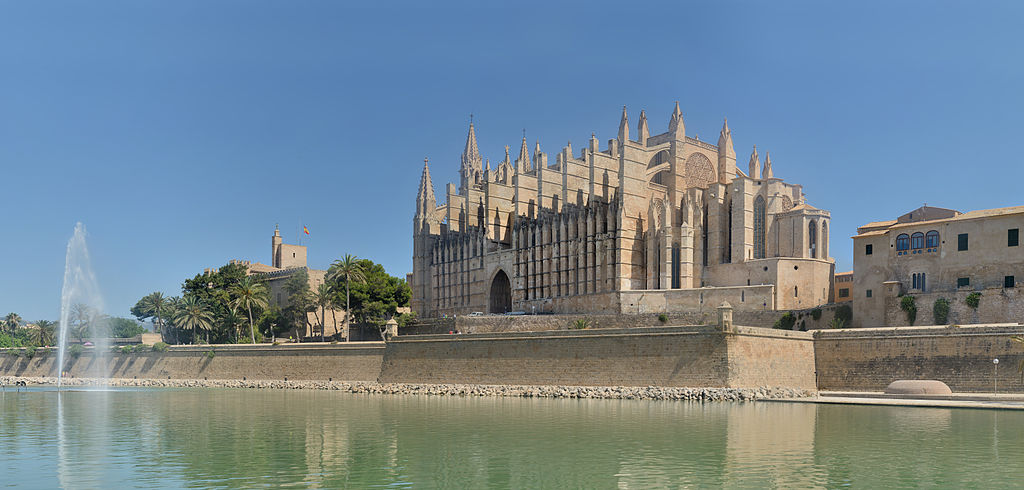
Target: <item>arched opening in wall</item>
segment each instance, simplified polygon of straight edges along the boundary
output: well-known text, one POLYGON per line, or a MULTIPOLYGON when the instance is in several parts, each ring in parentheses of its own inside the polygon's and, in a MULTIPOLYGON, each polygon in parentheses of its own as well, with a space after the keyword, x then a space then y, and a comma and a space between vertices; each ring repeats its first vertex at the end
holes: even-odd
POLYGON ((648 169, 652 169, 659 166, 664 164, 668 164, 671 156, 669 150, 662 150, 656 153, 649 163, 648 169))
POLYGON ((503 270, 499 270, 492 281, 490 289, 489 308, 489 313, 505 313, 511 311, 511 291, 510 280, 503 270))
POLYGON ((708 242, 709 244, 708 235, 708 206, 706 201, 703 206, 702 223, 702 262, 704 266, 708 266, 708 242))
POLYGON ((649 182, 661 185, 667 185, 669 172, 665 170, 663 170, 656 173, 649 182))
POLYGON ((815 220, 810 220, 808 227, 808 252, 810 258, 817 258, 817 224, 815 220))
POLYGON ((478 205, 477 212, 477 225, 479 228, 483 228, 485 224, 485 216, 484 209, 482 205, 478 205))
POLYGON ((727 230, 727 241, 724 253, 723 262, 726 263, 731 263, 731 258, 733 238, 733 203, 730 198, 728 205, 727 230))
POLYGON ((766 237, 765 232, 765 201, 763 197, 759 195, 754 202, 754 246, 753 254, 755 259, 761 259, 765 258, 765 241, 766 237))
POLYGON ((823 221, 821 227, 821 255, 823 259, 828 259, 829 255, 828 254, 829 239, 828 238, 828 226, 826 221, 823 221))

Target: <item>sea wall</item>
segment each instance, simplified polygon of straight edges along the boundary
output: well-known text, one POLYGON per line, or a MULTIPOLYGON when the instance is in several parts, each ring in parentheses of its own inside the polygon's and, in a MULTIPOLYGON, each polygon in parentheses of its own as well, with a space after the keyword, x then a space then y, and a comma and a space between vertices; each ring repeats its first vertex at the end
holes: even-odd
MULTIPOLYGON (((92 349, 85 349, 79 357, 66 359, 64 370, 72 377, 103 377, 153 379, 160 378, 189 379, 318 380, 377 381, 384 349, 383 342, 367 342, 355 344, 296 344, 272 346, 221 345, 213 346, 172 346, 166 352, 106 353, 100 356, 92 349)), ((0 356, 0 375, 27 376, 56 376, 57 353, 51 349, 38 349, 31 358, 13 355, 9 351, 0 356)))
POLYGON ((660 386, 727 387, 785 386, 795 388, 814 389, 812 334, 741 327, 725 334, 713 327, 695 326, 529 332, 515 332, 399 337, 389 343, 383 360, 380 381, 384 383, 451 383, 584 386, 660 386))
MULTIPOLYGON (((689 325, 714 325, 717 321, 715 308, 708 307, 701 310, 673 313, 664 313, 665 322, 661 322, 660 313, 630 314, 556 314, 459 316, 454 318, 430 319, 419 320, 411 326, 400 330, 401 335, 447 334, 450 330, 466 333, 529 332, 560 330, 570 330, 577 319, 588 319, 591 329, 618 329, 689 325)), ((771 327, 784 312, 765 310, 757 311, 733 311, 734 323, 740 325, 763 326, 771 327)))
POLYGON ((882 391, 892 381, 902 379, 932 379, 943 381, 955 392, 989 392, 993 390, 996 371, 992 361, 999 358, 997 388, 1001 391, 1024 392, 1024 388, 1017 367, 1024 358, 1024 345, 1010 340, 1013 335, 1024 335, 1024 326, 1017 324, 997 324, 960 327, 943 326, 825 330, 815 332, 815 357, 818 389, 825 390, 882 391))

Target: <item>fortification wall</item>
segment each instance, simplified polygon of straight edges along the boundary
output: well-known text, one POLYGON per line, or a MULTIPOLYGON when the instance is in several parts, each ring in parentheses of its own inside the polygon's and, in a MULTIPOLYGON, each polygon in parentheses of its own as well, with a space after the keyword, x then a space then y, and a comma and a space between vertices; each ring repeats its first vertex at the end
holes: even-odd
MULTIPOLYGON (((942 297, 950 302, 950 310, 946 323, 959 325, 968 324, 985 324, 1024 321, 1024 288, 1013 288, 993 287, 976 291, 971 289, 953 291, 909 294, 914 297, 917 310, 915 323, 919 325, 936 325, 933 312, 935 300, 942 297), (966 305, 966 297, 973 292, 982 293, 976 310, 966 305)), ((894 290, 885 298, 885 314, 887 325, 894 326, 908 325, 906 314, 900 307, 901 299, 894 290)))
POLYGON ((992 359, 999 358, 998 383, 1000 391, 1024 392, 1024 385, 1016 368, 1024 357, 1024 346, 1010 340, 1012 335, 1024 335, 1024 326, 1004 324, 961 327, 947 327, 943 326, 825 330, 815 332, 815 354, 818 388, 825 390, 882 391, 891 381, 902 379, 933 379, 943 381, 955 392, 984 392, 993 390, 994 367, 992 359))
POLYGON ((779 386, 813 389, 813 349, 810 334, 749 328, 726 334, 709 327, 658 327, 649 328, 497 333, 400 337, 389 343, 382 366, 380 382, 509 384, 532 385, 738 387, 779 386), (734 371, 729 364, 744 355, 748 356, 734 371), (730 355, 730 348, 746 354, 730 355))
MULTIPOLYGON (((168 351, 125 354, 110 352, 98 357, 92 349, 85 349, 80 357, 65 359, 65 369, 69 375, 76 377, 155 378, 196 379, 221 379, 314 380, 375 381, 379 374, 385 345, 380 342, 355 345, 315 345, 244 346, 234 345, 170 347, 168 351), (214 356, 207 355, 212 349, 214 356)), ((32 359, 7 355, 0 356, 0 374, 16 376, 56 376, 57 352, 39 348, 32 359)))
MULTIPOLYGON (((418 320, 415 325, 400 330, 401 335, 447 334, 450 330, 465 333, 527 332, 534 331, 569 330, 574 321, 583 318, 588 319, 591 323, 591 329, 610 329, 708 325, 715 323, 717 314, 714 308, 707 308, 702 311, 666 313, 666 322, 661 322, 658 313, 636 314, 579 314, 459 316, 455 318, 418 320)), ((734 311, 734 324, 769 327, 785 312, 763 311, 734 311)))

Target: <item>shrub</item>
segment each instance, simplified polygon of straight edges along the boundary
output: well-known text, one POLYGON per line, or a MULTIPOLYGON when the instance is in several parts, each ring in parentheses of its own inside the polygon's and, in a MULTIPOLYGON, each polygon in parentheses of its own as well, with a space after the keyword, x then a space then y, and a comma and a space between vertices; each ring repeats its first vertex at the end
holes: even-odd
POLYGON ((822 311, 820 308, 816 308, 811 311, 811 315, 812 317, 815 321, 820 320, 820 319, 822 315, 822 311))
POLYGON ((976 310, 980 303, 981 292, 971 292, 965 299, 965 303, 971 308, 976 310))
POLYGON ((35 346, 30 346, 26 348, 25 347, 24 352, 26 357, 30 359, 34 357, 38 348, 35 346))
POLYGON ((916 319, 916 315, 917 311, 916 302, 914 296, 907 295, 903 296, 900 302, 900 309, 904 311, 909 325, 913 325, 916 319))
POLYGON ((210 350, 205 353, 205 356, 209 359, 213 359, 215 356, 215 352, 214 350, 210 350))
POLYGON ((837 329, 841 329, 847 327, 845 322, 841 317, 836 316, 831 320, 829 324, 830 328, 837 329))
POLYGON ((123 354, 129 354, 133 352, 133 346, 130 345, 120 346, 120 352, 123 354))
POLYGON ((77 359, 82 353, 84 349, 82 345, 76 344, 69 347, 67 351, 72 357, 77 359))
POLYGON ((851 325, 852 319, 852 307, 848 304, 844 304, 837 307, 834 314, 834 318, 839 318, 845 326, 851 325))
POLYGON ((590 319, 586 318, 578 318, 571 323, 570 328, 575 329, 586 329, 590 328, 591 324, 590 319))
POLYGON ((663 313, 662 313, 658 315, 658 319, 660 323, 665 324, 663 323, 667 323, 668 319, 668 318, 667 314, 663 313))
POLYGON ((935 300, 933 307, 934 323, 937 325, 946 324, 950 310, 950 302, 942 297, 935 300))
POLYGON ((792 330, 797 318, 795 316, 792 312, 786 312, 777 320, 773 326, 773 328, 777 329, 792 330))
POLYGON ((155 352, 166 352, 168 349, 168 344, 164 342, 160 341, 158 341, 152 345, 151 350, 155 352))

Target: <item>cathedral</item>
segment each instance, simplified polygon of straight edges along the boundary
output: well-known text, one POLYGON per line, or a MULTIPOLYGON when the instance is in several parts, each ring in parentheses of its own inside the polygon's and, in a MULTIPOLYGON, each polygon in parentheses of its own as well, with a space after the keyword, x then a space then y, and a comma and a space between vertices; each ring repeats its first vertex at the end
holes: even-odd
POLYGON ((829 256, 829 212, 806 204, 802 187, 777 178, 767 151, 762 162, 755 145, 746 168, 738 168, 728 121, 724 122, 716 145, 687 135, 683 117, 677 102, 665 133, 650 135, 646 114, 641 110, 634 135, 624 106, 617 135, 602 149, 594 134, 578 153, 568 144, 550 162, 537 143, 531 153, 525 136, 514 161, 506 145, 504 159, 493 168, 480 154, 472 121, 461 160, 459 185, 448 183, 439 206, 425 160, 416 201, 411 307, 422 317, 476 313, 664 313, 711 310, 727 301, 737 310, 774 310, 808 308, 829 302, 834 261, 829 256))

